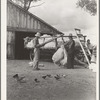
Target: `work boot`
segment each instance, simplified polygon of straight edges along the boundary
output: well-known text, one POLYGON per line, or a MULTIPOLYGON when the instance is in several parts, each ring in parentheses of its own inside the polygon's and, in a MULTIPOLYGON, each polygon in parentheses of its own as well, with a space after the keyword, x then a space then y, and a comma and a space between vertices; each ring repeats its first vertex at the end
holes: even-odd
POLYGON ((33 68, 33 70, 40 70, 40 68, 33 68))

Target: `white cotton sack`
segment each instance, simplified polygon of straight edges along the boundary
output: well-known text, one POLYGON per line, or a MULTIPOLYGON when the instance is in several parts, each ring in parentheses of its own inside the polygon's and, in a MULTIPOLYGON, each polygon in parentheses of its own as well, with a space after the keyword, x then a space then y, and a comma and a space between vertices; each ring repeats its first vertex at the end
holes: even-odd
POLYGON ((32 67, 33 66, 33 62, 29 62, 29 66, 32 67))
POLYGON ((92 70, 94 66, 94 63, 92 63, 89 65, 89 69, 92 70))
POLYGON ((97 64, 95 64, 92 71, 95 72, 97 72, 97 64))
POLYGON ((93 63, 92 62, 89 66, 89 70, 90 68, 93 72, 97 72, 97 64, 93 63))
POLYGON ((64 47, 63 51, 64 49, 64 57, 60 62, 62 66, 63 64, 63 66, 67 64, 67 52, 64 47))
POLYGON ((67 64, 67 57, 66 57, 60 61, 61 65, 63 65, 63 66, 67 64))
POLYGON ((91 60, 91 62, 96 62, 96 58, 95 55, 92 55, 91 60))
POLYGON ((60 59, 61 61, 64 57, 64 52, 63 48, 59 48, 54 54, 52 57, 53 62, 55 63, 60 62, 60 59))
POLYGON ((93 68, 92 72, 93 70, 93 72, 97 72, 97 68, 93 68))
POLYGON ((32 39, 31 41, 26 44, 26 47, 29 48, 34 48, 34 44, 32 39))

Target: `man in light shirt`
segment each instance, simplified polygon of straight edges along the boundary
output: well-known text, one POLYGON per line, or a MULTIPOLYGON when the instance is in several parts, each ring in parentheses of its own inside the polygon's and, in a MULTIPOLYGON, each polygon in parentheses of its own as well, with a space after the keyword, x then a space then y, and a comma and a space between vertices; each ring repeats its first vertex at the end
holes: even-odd
POLYGON ((91 55, 93 51, 93 46, 88 38, 87 43, 87 47, 90 51, 91 55))
POLYGON ((39 39, 41 35, 38 31, 35 35, 36 37, 35 36, 33 43, 34 41, 34 53, 33 66, 33 70, 39 70, 38 66, 39 64, 40 52, 40 47, 37 47, 37 46, 39 43, 39 39))

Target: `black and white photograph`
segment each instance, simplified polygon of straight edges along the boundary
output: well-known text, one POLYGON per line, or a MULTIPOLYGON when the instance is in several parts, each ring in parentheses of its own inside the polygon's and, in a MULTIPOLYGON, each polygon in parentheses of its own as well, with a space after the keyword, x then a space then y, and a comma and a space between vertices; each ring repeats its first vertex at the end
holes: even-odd
POLYGON ((1 14, 5 13, 4 17, 2 14, 1 21, 2 27, 4 27, 3 31, 5 31, 1 33, 1 66, 1 83, 4 87, 1 88, 1 94, 2 100, 98 100, 98 89, 99 65, 99 48, 98 15, 98 6, 99 8, 98 0, 5 0, 5 10, 1 9, 2 13, 1 14), (6 96, 2 95, 5 94, 6 96), (5 24, 5 26, 2 25, 5 24))

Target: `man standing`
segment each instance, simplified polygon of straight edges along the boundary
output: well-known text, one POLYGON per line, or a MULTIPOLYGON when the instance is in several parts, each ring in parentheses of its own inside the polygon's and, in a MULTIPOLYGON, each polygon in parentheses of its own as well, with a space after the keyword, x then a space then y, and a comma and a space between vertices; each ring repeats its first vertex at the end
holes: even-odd
POLYGON ((89 38, 87 41, 87 47, 90 51, 91 55, 93 51, 93 48, 92 43, 91 45, 89 38))
POLYGON ((69 69, 74 69, 74 57, 75 51, 74 53, 75 49, 75 40, 74 42, 71 32, 69 35, 69 40, 66 44, 65 42, 65 48, 68 54, 67 62, 67 66, 64 67, 67 67, 69 69), (68 46, 68 47, 67 48, 67 46, 68 46))
POLYGON ((92 55, 93 51, 93 45, 91 44, 89 38, 87 41, 87 47, 89 50, 91 54, 90 56, 89 54, 88 57, 88 58, 91 63, 91 55, 92 55))
POLYGON ((35 36, 33 43, 34 41, 34 53, 33 66, 33 70, 39 70, 38 66, 39 64, 40 52, 40 47, 37 47, 37 46, 39 43, 39 39, 41 35, 38 31, 35 35, 36 37, 35 36))

